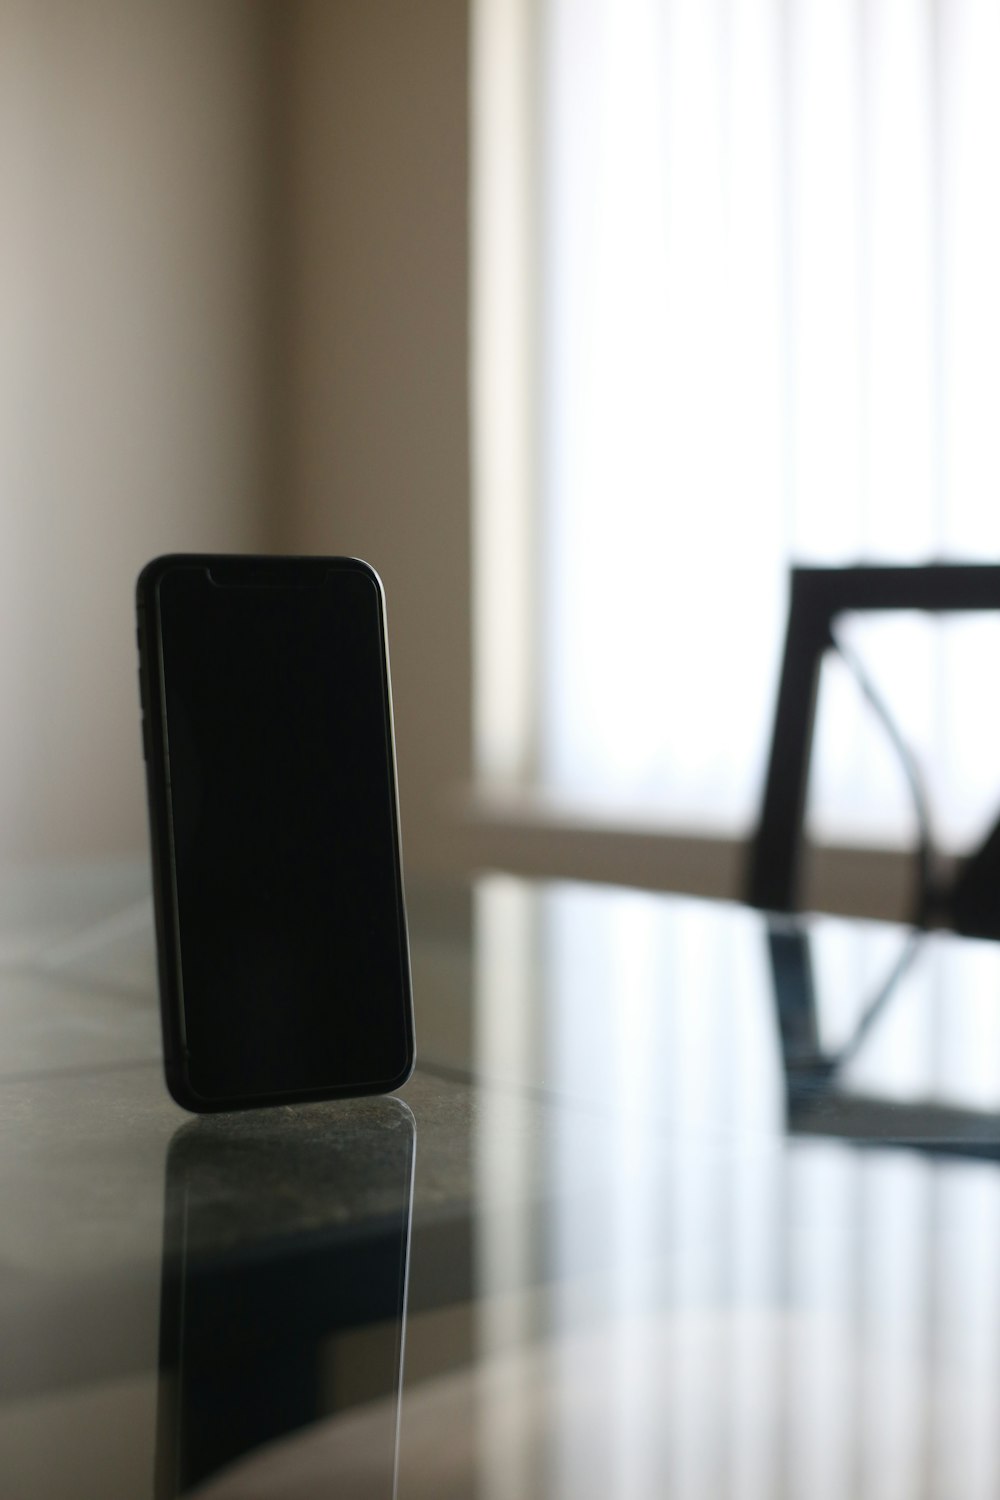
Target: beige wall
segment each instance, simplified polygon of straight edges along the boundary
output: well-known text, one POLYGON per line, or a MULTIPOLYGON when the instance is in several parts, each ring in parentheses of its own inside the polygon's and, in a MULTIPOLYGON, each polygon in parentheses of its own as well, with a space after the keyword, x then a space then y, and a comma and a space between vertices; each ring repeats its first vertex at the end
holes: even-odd
POLYGON ((131 598, 134 575, 145 558, 165 549, 359 551, 380 569, 388 590, 407 862, 417 870, 447 862, 449 841, 439 813, 446 785, 467 773, 469 706, 466 379, 466 10, 464 0, 325 0, 317 5, 286 0, 0 0, 0 525, 0 702, 0 858, 142 850, 145 840, 131 598))
POLYGON ((387 592, 404 842, 409 869, 442 869, 454 857, 449 791, 470 776, 469 479, 467 309, 467 226, 468 48, 466 0, 311 0, 292 9, 289 84, 290 127, 289 482, 283 509, 286 545, 312 551, 363 555, 380 571, 387 592))
POLYGON ((159 549, 257 546, 263 538, 267 427, 264 409, 262 188, 258 165, 266 55, 255 8, 225 0, 174 0, 164 5, 115 0, 5 0, 0 8, 0 418, 0 460, 3 737, 0 743, 0 838, 7 857, 141 849, 145 835, 138 740, 132 586, 140 564, 159 549))

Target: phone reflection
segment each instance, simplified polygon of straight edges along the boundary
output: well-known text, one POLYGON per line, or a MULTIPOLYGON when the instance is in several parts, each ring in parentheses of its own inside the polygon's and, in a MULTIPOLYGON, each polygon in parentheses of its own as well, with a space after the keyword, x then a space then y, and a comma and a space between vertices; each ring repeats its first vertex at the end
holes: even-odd
POLYGON ((378 1099, 296 1110, 285 1109, 198 1120, 178 1130, 168 1149, 161 1305, 156 1500, 196 1494, 207 1500, 272 1493, 287 1496, 335 1492, 343 1481, 355 1500, 390 1500, 395 1495, 415 1137, 414 1117, 399 1099, 378 1099))

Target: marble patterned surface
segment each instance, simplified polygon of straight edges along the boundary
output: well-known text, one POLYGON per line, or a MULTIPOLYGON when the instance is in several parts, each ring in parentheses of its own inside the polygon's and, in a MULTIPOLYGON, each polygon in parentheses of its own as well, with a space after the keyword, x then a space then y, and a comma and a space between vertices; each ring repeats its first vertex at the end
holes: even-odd
MULTIPOLYGON (((198 1481, 203 1497, 310 1496, 572 1500, 770 1500, 776 1497, 973 1500, 1000 1492, 1000 961, 1000 949, 936 937, 921 947, 888 1006, 870 1006, 907 935, 857 924, 808 924, 817 993, 816 1046, 837 1077, 810 1113, 794 1113, 765 930, 754 913, 632 892, 487 879, 470 898, 423 910, 413 924, 421 1065, 399 1100, 358 1100, 194 1122, 169 1100, 161 1075, 149 905, 139 865, 0 875, 0 1494, 49 1500, 144 1500, 179 1492, 164 1466, 164 1414, 210 1398, 168 1351, 184 1319, 166 1292, 173 1282, 226 1299, 242 1279, 266 1302, 273 1271, 300 1322, 316 1300, 317 1419, 247 1448, 198 1481), (374 1299, 368 1273, 394 1235, 409 1248, 405 1377, 399 1406, 403 1309, 374 1299)), ((243 1328, 208 1392, 244 1379, 243 1328)))

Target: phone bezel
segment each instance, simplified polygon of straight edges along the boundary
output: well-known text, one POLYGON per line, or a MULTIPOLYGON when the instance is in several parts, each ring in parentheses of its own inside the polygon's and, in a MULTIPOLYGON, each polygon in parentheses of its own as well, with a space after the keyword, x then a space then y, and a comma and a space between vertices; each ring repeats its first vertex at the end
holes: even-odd
POLYGON ((136 587, 137 630, 143 746, 146 768, 159 991, 166 1084, 173 1099, 186 1110, 201 1114, 327 1099, 391 1093, 403 1086, 415 1067, 415 1035, 405 901, 385 595, 380 576, 369 563, 354 557, 273 557, 264 555, 171 553, 153 559, 139 574, 136 587), (361 572, 374 583, 378 597, 394 856, 394 887, 400 951, 401 1016, 404 1030, 405 1062, 399 1074, 390 1078, 333 1083, 326 1087, 207 1096, 196 1089, 191 1078, 185 1034, 178 909, 169 789, 165 701, 158 593, 161 582, 173 570, 196 568, 228 576, 224 587, 304 587, 322 585, 330 572, 361 572))

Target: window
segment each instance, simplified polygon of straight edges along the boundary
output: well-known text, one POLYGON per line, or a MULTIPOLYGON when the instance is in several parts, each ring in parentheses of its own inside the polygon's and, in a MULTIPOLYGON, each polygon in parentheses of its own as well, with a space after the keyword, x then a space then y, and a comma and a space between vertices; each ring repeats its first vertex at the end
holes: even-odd
MULTIPOLYGON (((756 808, 771 717, 789 562, 996 560, 1000 551, 1000 11, 991 0, 789 0, 481 0, 477 21, 477 388, 480 621, 479 769, 599 813, 652 816, 664 824, 745 833, 756 808)), ((990 687, 1000 662, 1000 621, 896 619, 859 624, 852 640, 925 763, 940 835, 956 844, 977 832, 1000 792, 1000 719, 990 687)), ((852 684, 832 665, 823 690, 811 811, 825 836, 905 842, 912 816, 904 782, 852 684)))

